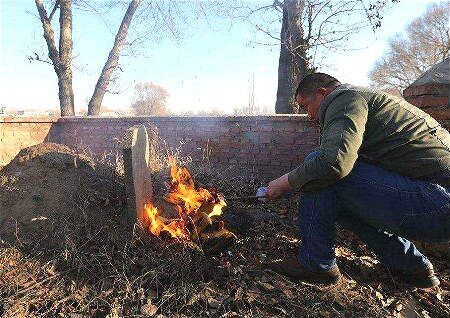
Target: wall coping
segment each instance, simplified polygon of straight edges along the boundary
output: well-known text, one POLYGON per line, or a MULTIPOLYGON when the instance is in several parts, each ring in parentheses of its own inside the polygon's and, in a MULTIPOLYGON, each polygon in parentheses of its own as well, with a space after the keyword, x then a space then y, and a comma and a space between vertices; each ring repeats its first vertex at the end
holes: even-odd
POLYGON ((183 121, 187 122, 192 121, 213 121, 218 122, 241 121, 286 121, 309 122, 311 121, 306 114, 297 114, 293 115, 265 115, 261 116, 257 115, 249 116, 124 116, 120 117, 96 116, 79 116, 57 117, 18 117, 6 116, 0 117, 0 123, 61 123, 82 122, 86 121, 91 122, 109 122, 120 121, 131 122, 154 121, 171 121, 178 122, 183 121))
POLYGON ((30 117, 10 116, 0 116, 0 123, 55 123, 58 121, 58 117, 30 117))

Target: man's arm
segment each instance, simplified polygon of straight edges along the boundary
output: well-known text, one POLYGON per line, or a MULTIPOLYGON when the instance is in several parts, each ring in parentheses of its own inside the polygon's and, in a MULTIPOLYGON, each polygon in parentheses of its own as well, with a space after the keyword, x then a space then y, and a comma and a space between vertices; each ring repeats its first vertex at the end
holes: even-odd
POLYGON ((368 107, 367 103, 361 95, 356 92, 350 91, 345 91, 335 97, 328 107, 325 115, 322 134, 321 144, 319 149, 320 155, 306 162, 288 174, 288 179, 292 188, 304 191, 311 191, 320 189, 329 186, 348 175, 352 169, 358 156, 358 151, 362 143, 364 133, 368 115, 368 107))
POLYGON ((274 200, 280 197, 285 193, 291 190, 292 188, 288 180, 288 173, 286 173, 286 174, 268 183, 268 191, 266 195, 267 199, 274 200))

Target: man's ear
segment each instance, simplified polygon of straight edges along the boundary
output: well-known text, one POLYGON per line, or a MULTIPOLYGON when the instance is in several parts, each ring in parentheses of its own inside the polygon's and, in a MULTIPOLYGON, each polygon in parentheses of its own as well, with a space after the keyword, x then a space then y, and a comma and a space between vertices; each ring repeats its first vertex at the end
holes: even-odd
POLYGON ((319 87, 317 90, 317 93, 321 95, 326 95, 327 93, 327 89, 323 87, 319 87))

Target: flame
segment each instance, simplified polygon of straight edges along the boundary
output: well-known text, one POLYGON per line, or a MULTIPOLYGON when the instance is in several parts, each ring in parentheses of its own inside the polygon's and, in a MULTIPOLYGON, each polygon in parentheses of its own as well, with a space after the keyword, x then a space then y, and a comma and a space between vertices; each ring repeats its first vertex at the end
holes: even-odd
POLYGON ((179 218, 174 220, 169 220, 163 217, 157 207, 150 203, 144 204, 145 212, 149 222, 148 231, 156 236, 160 236, 162 232, 167 232, 171 237, 179 239, 190 239, 190 234, 187 225, 199 211, 202 206, 212 206, 211 211, 207 214, 210 219, 222 215, 222 209, 227 206, 224 198, 218 193, 213 190, 208 190, 200 187, 196 189, 193 179, 186 167, 179 167, 175 159, 170 156, 169 160, 171 181, 168 185, 169 189, 169 193, 165 195, 164 200, 174 205, 178 208, 179 218))
POLYGON ((149 231, 158 237, 164 231, 168 233, 174 238, 180 238, 182 239, 187 237, 183 230, 184 224, 183 220, 176 220, 169 222, 163 217, 158 214, 157 208, 150 203, 145 205, 145 211, 148 218, 150 222, 149 227, 149 231))

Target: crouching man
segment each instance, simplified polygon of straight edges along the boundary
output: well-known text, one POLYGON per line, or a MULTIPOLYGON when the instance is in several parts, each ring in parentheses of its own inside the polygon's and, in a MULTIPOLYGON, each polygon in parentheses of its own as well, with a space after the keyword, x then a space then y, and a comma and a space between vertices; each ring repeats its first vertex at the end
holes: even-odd
POLYGON ((301 107, 307 108, 309 118, 318 122, 320 129, 320 147, 308 156, 298 168, 269 183, 267 195, 269 199, 278 199, 283 193, 294 189, 302 192, 299 204, 299 219, 301 242, 298 257, 270 264, 274 270, 295 279, 318 283, 335 283, 341 278, 334 256, 335 223, 339 224, 359 236, 386 266, 406 282, 420 288, 427 288, 440 285, 431 263, 410 240, 429 242, 450 242, 450 134, 428 115, 403 99, 381 92, 340 83, 336 78, 323 73, 316 73, 305 77, 299 84, 296 94, 296 100, 301 107))

